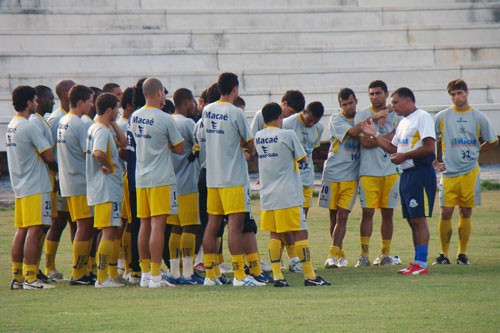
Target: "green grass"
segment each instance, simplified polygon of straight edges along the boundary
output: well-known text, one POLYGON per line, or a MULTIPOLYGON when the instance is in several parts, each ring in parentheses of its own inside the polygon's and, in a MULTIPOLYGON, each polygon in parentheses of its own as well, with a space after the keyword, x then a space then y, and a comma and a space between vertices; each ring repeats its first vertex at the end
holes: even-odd
MULTIPOLYGON (((349 260, 349 268, 329 271, 321 267, 330 247, 327 211, 314 206, 310 211, 309 222, 311 253, 319 274, 334 283, 333 287, 305 288, 301 274, 284 273, 292 287, 280 289, 271 287, 239 289, 229 286, 214 288, 195 286, 150 290, 131 287, 115 290, 97 290, 91 287, 70 287, 67 283, 59 283, 56 289, 41 291, 12 291, 8 289, 10 278, 10 245, 14 230, 12 223, 13 209, 0 210, 0 332, 59 332, 63 331, 80 332, 98 331, 115 332, 133 331, 138 332, 162 331, 203 332, 245 331, 260 332, 383 332, 497 332, 500 328, 500 305, 498 281, 500 274, 499 209, 496 203, 496 192, 484 192, 482 206, 474 211, 473 232, 468 253, 473 265, 466 267, 456 265, 433 267, 429 276, 406 277, 396 274, 398 267, 371 267, 364 269, 354 269, 358 253, 360 209, 358 203, 351 215, 344 246, 349 260)), ((398 208, 395 213, 395 229, 391 254, 398 254, 406 264, 412 256, 410 231, 398 208)), ((65 231, 57 259, 58 268, 69 277, 71 262, 69 232, 65 231)), ((430 260, 438 254, 437 217, 429 220, 431 232, 430 260)), ((379 232, 380 218, 377 214, 371 246, 373 260, 379 250, 380 238, 379 232)), ((267 260, 268 235, 260 231, 258 237, 261 255, 267 260)), ((455 218, 451 253, 456 251, 457 234, 455 218)), ((253 212, 258 220, 258 202, 253 200, 253 212)), ((226 250, 226 263, 230 258, 226 250)))

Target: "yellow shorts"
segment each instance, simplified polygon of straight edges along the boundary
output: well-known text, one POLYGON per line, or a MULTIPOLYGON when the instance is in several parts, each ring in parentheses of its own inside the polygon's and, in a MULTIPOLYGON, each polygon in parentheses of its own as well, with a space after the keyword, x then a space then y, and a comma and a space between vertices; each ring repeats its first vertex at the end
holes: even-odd
POLYGON ((272 210, 262 210, 261 215, 260 226, 262 230, 278 233, 282 233, 294 231, 307 230, 307 226, 306 221, 303 210, 301 206, 297 206, 288 208, 272 210))
POLYGON ((83 195, 66 197, 67 203, 72 221, 75 221, 88 218, 92 218, 94 215, 92 207, 89 207, 86 194, 83 195))
POLYGON ((153 216, 176 214, 178 214, 178 206, 176 184, 171 185, 149 188, 137 188, 137 218, 149 218, 153 216))
POLYGON ((440 190, 439 195, 441 207, 452 207, 457 206, 471 208, 481 204, 480 178, 479 169, 479 165, 475 169, 466 174, 448 178, 442 177, 440 181, 440 190))
POLYGON ((37 194, 15 199, 14 224, 16 228, 26 228, 39 225, 50 226, 52 222, 52 217, 51 213, 52 209, 51 196, 49 191, 48 193, 37 194))
POLYGON ((121 202, 107 202, 99 204, 94 206, 94 227, 98 229, 109 227, 120 227, 122 222, 121 217, 121 210, 122 212, 121 202))
POLYGON ((239 186, 224 188, 208 188, 207 209, 207 213, 214 215, 225 215, 244 212, 250 212, 250 189, 248 185, 239 186))
POLYGON ((167 218, 167 223, 173 225, 178 225, 182 227, 190 225, 200 225, 199 215, 198 208, 198 192, 183 195, 179 195, 178 200, 178 215, 169 215, 167 218))
POLYGON ((361 176, 359 186, 360 203, 362 208, 378 209, 383 208, 391 208, 393 209, 398 207, 399 189, 399 174, 393 174, 384 177, 366 176, 361 176))
POLYGON ((358 185, 358 180, 351 180, 353 181, 335 182, 323 182, 322 184, 320 196, 319 201, 319 206, 325 208, 332 210, 337 210, 339 207, 349 211, 351 211, 353 207, 356 197, 358 185))
POLYGON ((129 224, 130 223, 132 222, 132 216, 130 204, 130 197, 128 185, 128 178, 126 173, 125 173, 123 181, 124 194, 121 206, 122 206, 122 210, 121 214, 122 218, 127 220, 129 224))
POLYGON ((310 208, 311 203, 313 195, 313 188, 303 187, 303 195, 305 200, 302 206, 304 208, 310 208))

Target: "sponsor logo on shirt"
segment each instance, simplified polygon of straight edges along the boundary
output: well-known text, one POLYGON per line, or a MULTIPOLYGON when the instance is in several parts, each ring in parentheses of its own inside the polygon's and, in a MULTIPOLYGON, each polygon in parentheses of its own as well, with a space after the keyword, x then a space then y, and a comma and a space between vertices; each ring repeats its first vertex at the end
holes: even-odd
POLYGON ((132 122, 137 124, 148 125, 153 126, 154 124, 154 118, 148 119, 150 118, 142 118, 138 116, 134 116, 132 119, 132 122))
POLYGON ((473 146, 473 147, 477 145, 477 139, 475 138, 471 139, 461 138, 453 138, 451 141, 451 143, 453 147, 462 146, 473 146))
POLYGON ((408 146, 409 144, 409 139, 407 138, 401 138, 403 139, 398 139, 398 146, 408 146))
POLYGON ((13 135, 16 131, 16 128, 9 128, 7 129, 6 140, 7 138, 6 146, 9 147, 15 147, 16 145, 17 144, 13 142, 13 135))
POLYGON ((218 128, 219 126, 219 122, 217 121, 228 121, 229 117, 227 114, 211 113, 213 112, 207 111, 204 116, 206 119, 210 119, 210 126, 206 128, 206 133, 213 134, 225 134, 224 130, 218 128))
POLYGON ((135 133, 135 137, 139 138, 150 139, 152 138, 152 136, 148 134, 144 134, 144 126, 138 125, 137 129, 138 131, 138 133, 135 133))

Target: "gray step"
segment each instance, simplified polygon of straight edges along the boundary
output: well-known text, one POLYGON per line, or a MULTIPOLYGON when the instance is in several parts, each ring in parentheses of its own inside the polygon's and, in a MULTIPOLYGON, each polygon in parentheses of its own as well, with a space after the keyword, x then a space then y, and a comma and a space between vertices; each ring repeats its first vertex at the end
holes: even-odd
POLYGON ((378 48, 396 45, 403 46, 459 45, 476 44, 480 39, 481 43, 500 42, 499 24, 483 25, 419 26, 410 26, 369 28, 338 28, 327 30, 291 30, 278 32, 262 30, 253 30, 237 32, 220 30, 204 31, 101 31, 97 32, 75 31, 0 31, 0 39, 3 49, 10 52, 33 51, 41 52, 59 50, 100 50, 104 49, 119 50, 156 49, 183 50, 187 49, 200 50, 212 49, 235 50, 274 50, 323 48, 338 49, 360 46, 378 48))
POLYGON ((193 10, 174 9, 170 10, 110 10, 88 9, 80 11, 70 10, 3 10, 0 14, 0 30, 23 30, 27 29, 38 30, 57 30, 63 27, 73 30, 83 29, 92 30, 101 30, 140 29, 149 30, 192 29, 194 22, 197 29, 229 29, 233 30, 244 29, 270 29, 283 30, 292 25, 299 29, 305 28, 312 29, 331 27, 366 26, 375 27, 385 25, 403 25, 417 24, 434 25, 438 22, 442 24, 469 23, 498 23, 500 19, 500 4, 491 4, 462 5, 424 8, 414 7, 369 8, 358 8, 335 6, 324 8, 315 7, 294 9, 284 8, 273 9, 261 8, 252 10, 232 9, 220 9, 216 7, 210 10, 203 9, 193 10))

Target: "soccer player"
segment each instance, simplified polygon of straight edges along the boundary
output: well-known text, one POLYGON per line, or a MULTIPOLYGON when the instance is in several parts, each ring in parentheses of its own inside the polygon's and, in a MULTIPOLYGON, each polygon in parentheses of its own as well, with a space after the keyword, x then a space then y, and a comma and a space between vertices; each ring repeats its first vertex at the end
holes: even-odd
POLYGON ((96 123, 89 128, 86 144, 86 163, 87 195, 88 205, 94 208, 94 227, 102 230, 102 236, 97 253, 99 260, 97 279, 95 283, 96 288, 124 287, 125 285, 117 281, 118 277, 112 269, 110 265, 117 260, 119 248, 115 246, 116 239, 120 240, 118 229, 121 225, 121 205, 123 198, 123 166, 120 162, 117 148, 114 137, 110 130, 110 126, 114 129, 117 139, 120 148, 126 148, 126 136, 115 121, 118 115, 118 99, 110 93, 104 93, 96 100, 97 116, 96 123))
POLYGON ((52 215, 51 208, 51 196, 52 186, 47 166, 54 170, 58 169, 53 157, 52 146, 46 139, 35 123, 28 120, 30 116, 37 109, 36 92, 34 88, 27 86, 19 86, 12 92, 12 101, 16 114, 8 125, 6 136, 7 159, 9 167, 11 184, 15 195, 15 207, 14 224, 17 230, 12 243, 12 276, 11 289, 45 289, 54 288, 54 286, 37 279, 37 261, 40 249, 39 244, 44 227, 51 224, 52 215))
MULTIPOLYGON (((55 259, 61 236, 69 220, 71 242, 73 241, 76 231, 76 226, 71 220, 67 206, 66 199, 60 196, 60 188, 56 193, 57 204, 55 206, 57 212, 53 217, 53 222, 47 234, 45 243, 46 253, 45 252, 46 260, 45 274, 53 280, 58 281, 64 280, 63 274, 56 269, 55 259)), ((53 150, 55 158, 57 162, 57 131, 60 119, 69 112, 70 108, 69 97, 69 91, 76 83, 71 80, 63 80, 58 82, 55 88, 56 93, 60 102, 60 106, 50 114, 48 121, 51 131, 54 144, 53 150)), ((56 178, 55 172, 51 172, 51 178, 56 178)), ((57 188, 59 188, 58 181, 55 180, 57 184, 57 188)))
POLYGON ((191 91, 185 88, 180 88, 175 91, 173 97, 175 108, 175 112, 173 115, 177 128, 183 138, 184 153, 181 155, 172 155, 172 162, 175 172, 177 180, 178 202, 178 214, 174 215, 170 215, 167 219, 167 223, 171 224, 172 228, 169 241, 170 265, 170 282, 182 284, 203 284, 203 280, 194 274, 193 261, 196 242, 196 235, 200 225, 198 209, 198 191, 197 186, 198 182, 199 170, 198 166, 192 154, 192 150, 194 143, 194 136, 193 131, 196 123, 191 118, 197 112, 195 99, 191 91), (182 258, 182 277, 180 270, 180 262, 182 258))
POLYGON ((268 103, 262 108, 262 113, 266 127, 256 134, 255 140, 259 166, 259 176, 261 187, 260 195, 261 209, 261 228, 270 232, 271 235, 269 249, 275 287, 285 287, 289 285, 283 276, 281 270, 281 234, 285 232, 292 232, 295 240, 295 245, 299 254, 304 272, 305 286, 315 286, 332 285, 315 274, 312 264, 308 242, 307 225, 301 204, 305 201, 302 192, 302 183, 297 162, 301 163, 306 160, 307 154, 294 131, 281 129, 283 118, 282 108, 276 103, 268 103))
POLYGON ((118 101, 118 107, 121 108, 122 106, 121 101, 123 96, 123 92, 119 84, 111 82, 112 83, 107 83, 103 85, 102 91, 105 93, 110 93, 117 97, 118 101))
POLYGON ((455 205, 459 207, 458 233, 459 237, 458 243, 457 264, 471 264, 466 253, 472 226, 472 209, 481 202, 479 166, 478 162, 479 154, 497 146, 498 146, 498 138, 489 119, 482 113, 468 103, 468 88, 466 82, 460 79, 455 79, 448 83, 447 89, 452 101, 453 105, 437 114, 435 121, 436 136, 441 136, 442 156, 443 163, 437 163, 437 170, 443 171, 440 183, 440 199, 441 213, 439 221, 439 233, 441 249, 441 253, 432 264, 450 264, 449 248, 452 232, 452 218, 455 205), (482 137, 483 143, 478 139, 482 137))
POLYGON ((70 109, 69 113, 60 119, 57 134, 57 148, 61 195, 66 198, 72 221, 76 221, 77 229, 73 243, 73 266, 70 285, 93 285, 95 281, 89 274, 87 267, 94 234, 93 219, 93 211, 87 202, 86 164, 85 159, 88 125, 81 119, 82 115, 92 107, 92 99, 93 91, 88 87, 81 85, 74 85, 69 92, 70 109))
POLYGON ((385 136, 378 133, 374 122, 370 118, 362 123, 362 130, 367 137, 390 154, 391 163, 397 164, 403 172, 401 176, 399 191, 400 192, 403 215, 407 220, 412 230, 413 243, 415 251, 414 261, 405 268, 397 272, 406 275, 415 275, 428 274, 427 261, 429 237, 429 231, 426 216, 431 217, 434 203, 436 188, 436 174, 432 164, 435 158, 435 139, 434 122, 432 118, 427 112, 417 108, 415 104, 415 96, 410 89, 403 87, 393 92, 391 101, 393 110, 400 116, 404 117, 398 126, 391 142, 385 136))
POLYGON ((141 220, 138 243, 140 260, 141 274, 140 286, 144 288, 157 288, 169 286, 174 286, 161 277, 161 263, 164 244, 164 235, 167 215, 178 214, 178 195, 176 187, 176 178, 172 163, 170 151, 177 154, 183 154, 183 139, 176 127, 175 122, 172 117, 161 110, 165 102, 165 92, 162 82, 155 78, 149 78, 144 81, 142 89, 146 102, 145 106, 133 113, 128 131, 132 134, 135 145, 136 159, 135 182, 137 193, 137 215, 141 220))
POLYGON ((218 79, 218 88, 221 95, 220 100, 207 106, 203 112, 202 122, 205 129, 206 141, 206 161, 208 196, 208 224, 205 230, 203 244, 204 256, 203 260, 206 271, 205 286, 221 285, 215 274, 215 267, 219 261, 216 257, 217 249, 217 234, 221 225, 224 215, 228 215, 228 224, 229 232, 228 241, 231 254, 234 273, 233 286, 262 286, 266 284, 259 282, 254 278, 246 275, 244 269, 244 256, 242 231, 246 212, 250 212, 250 192, 247 168, 244 151, 240 148, 246 148, 250 155, 254 153, 253 137, 244 113, 232 104, 238 95, 239 87, 238 77, 232 73, 222 73, 218 79))
MULTIPOLYGON (((330 223, 330 234, 332 238, 332 245, 324 265, 327 268, 338 268, 347 266, 347 262, 343 248, 343 240, 345 236, 348 217, 355 201, 358 186, 360 147, 358 135, 361 131, 361 124, 354 125, 354 118, 356 114, 357 99, 354 91, 349 88, 342 88, 338 94, 338 100, 341 111, 331 116, 329 124, 330 138, 330 147, 328 156, 324 163, 321 191, 319 201, 319 206, 329 209, 330 223)), ((385 115, 378 113, 371 117, 372 119, 385 115)))
MULTIPOLYGON (((369 251, 369 245, 373 227, 373 217, 376 209, 380 209, 381 215, 381 254, 373 261, 373 265, 392 265, 392 260, 390 253, 393 231, 393 210, 398 206, 398 192, 399 176, 395 166, 390 160, 389 154, 377 145, 369 137, 359 136, 361 146, 359 191, 362 210, 362 216, 360 228, 360 244, 361 251, 359 259, 354 267, 361 267, 370 266, 369 251)), ((387 86, 383 81, 375 80, 369 84, 368 90, 371 106, 356 113, 354 123, 358 124, 368 119, 378 112, 387 108, 386 100, 389 96, 387 86)), ((399 122, 399 118, 395 112, 388 112, 388 116, 373 121, 378 133, 390 141, 399 122)))

